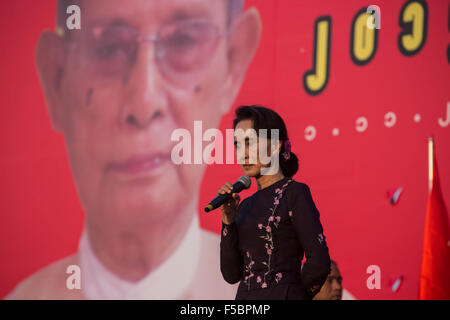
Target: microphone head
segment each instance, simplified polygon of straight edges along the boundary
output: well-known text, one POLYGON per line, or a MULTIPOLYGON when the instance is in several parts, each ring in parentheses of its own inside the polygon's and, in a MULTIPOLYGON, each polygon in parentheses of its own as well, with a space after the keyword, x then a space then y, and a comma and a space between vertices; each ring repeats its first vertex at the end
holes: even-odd
POLYGON ((245 189, 248 189, 251 185, 251 179, 247 176, 242 176, 237 180, 242 183, 245 187, 245 189))

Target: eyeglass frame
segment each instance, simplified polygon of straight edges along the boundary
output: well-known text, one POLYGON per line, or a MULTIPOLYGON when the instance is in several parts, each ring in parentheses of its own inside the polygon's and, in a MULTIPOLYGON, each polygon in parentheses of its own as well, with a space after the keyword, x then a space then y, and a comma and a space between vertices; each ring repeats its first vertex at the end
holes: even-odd
MULTIPOLYGON (((156 60, 164 58, 158 55, 156 48, 158 48, 158 41, 162 42, 160 34, 162 29, 166 26, 177 23, 169 23, 164 25, 160 26, 159 30, 153 33, 144 35, 140 34, 136 39, 137 49, 143 43, 147 42, 151 42, 154 44, 155 52, 154 59, 156 60)), ((187 22, 192 23, 199 22, 206 23, 214 27, 214 39, 216 40, 224 38, 228 40, 231 33, 230 30, 230 26, 226 26, 226 31, 220 31, 220 27, 216 24, 211 22, 210 19, 200 18, 191 18, 180 21, 180 23, 185 23, 187 22)), ((96 38, 94 33, 96 28, 101 28, 103 30, 109 27, 94 26, 94 27, 89 28, 89 35, 95 40, 93 41, 98 41, 98 38, 96 38)), ((63 28, 57 28, 57 35, 63 38, 68 41, 69 37, 65 36, 69 33, 64 32, 63 28)), ((123 27, 135 30, 139 33, 138 29, 130 26, 130 27, 123 26, 123 27)), ((70 45, 75 47, 80 44, 72 41, 70 45)), ((164 46, 161 47, 164 48, 164 46)))

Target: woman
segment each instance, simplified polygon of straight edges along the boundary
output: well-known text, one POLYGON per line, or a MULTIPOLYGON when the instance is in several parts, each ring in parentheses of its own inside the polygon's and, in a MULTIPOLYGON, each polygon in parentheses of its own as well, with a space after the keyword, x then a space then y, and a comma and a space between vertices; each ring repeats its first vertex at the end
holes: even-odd
POLYGON ((330 271, 330 258, 318 211, 313 201, 309 187, 305 184, 291 179, 298 169, 298 160, 295 154, 291 152, 286 126, 280 116, 272 110, 259 106, 244 106, 237 109, 234 129, 248 130, 254 128, 258 136, 258 147, 253 148, 251 138, 244 146, 235 141, 237 151, 245 147, 245 160, 241 167, 247 176, 255 178, 258 186, 258 191, 241 202, 238 194, 233 192, 231 183, 227 182, 218 192, 218 194, 230 193, 233 197, 221 207, 222 215, 222 226, 220 250, 221 271, 225 280, 231 284, 241 281, 235 299, 312 299, 320 290, 330 271), (263 165, 259 158, 259 129, 267 129, 267 144, 270 153, 270 129, 278 129, 279 136, 278 147, 272 156, 279 157, 279 169, 272 175, 264 175, 260 171, 271 164, 263 165), (249 164, 250 150, 258 152, 256 164, 249 164), (305 254, 306 261, 301 267, 301 262, 305 254))

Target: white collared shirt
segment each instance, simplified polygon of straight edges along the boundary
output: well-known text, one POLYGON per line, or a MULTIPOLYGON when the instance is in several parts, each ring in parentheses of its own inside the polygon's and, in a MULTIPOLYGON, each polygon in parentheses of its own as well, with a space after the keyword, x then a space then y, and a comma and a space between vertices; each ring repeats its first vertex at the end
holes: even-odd
POLYGON ((194 212, 194 216, 187 232, 178 248, 176 248, 172 255, 158 267, 138 282, 131 282, 120 278, 107 269, 95 255, 90 244, 86 228, 83 230, 79 244, 79 251, 81 275, 81 287, 87 299, 143 299, 156 300, 183 299, 188 291, 197 270, 200 254, 200 229, 197 214, 194 212))

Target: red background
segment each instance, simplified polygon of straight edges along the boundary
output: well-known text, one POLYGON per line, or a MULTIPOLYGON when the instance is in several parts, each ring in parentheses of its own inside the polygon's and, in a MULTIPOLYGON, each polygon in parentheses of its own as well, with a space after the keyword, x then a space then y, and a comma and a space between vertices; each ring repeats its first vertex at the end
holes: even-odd
MULTIPOLYGON (((398 35, 401 31, 398 21, 401 8, 405 1, 366 1, 246 0, 246 7, 257 6, 263 22, 262 41, 235 105, 259 103, 276 109, 286 121, 293 147, 300 160, 300 170, 294 178, 309 185, 321 216, 333 260, 337 260, 344 279, 343 286, 359 299, 417 299, 427 195, 427 137, 434 134, 443 196, 448 208, 450 197, 450 129, 439 127, 437 118, 446 118, 450 75, 446 52, 450 40, 448 27, 449 1, 428 1, 428 34, 422 50, 411 58, 403 56, 397 46, 398 35), (318 96, 309 96, 303 88, 302 79, 304 73, 312 68, 314 20, 323 15, 330 15, 332 20, 330 77, 327 86, 318 96), (381 7, 381 27, 376 54, 366 66, 355 66, 350 57, 351 23, 356 13, 370 3, 381 7), (366 285, 368 265, 378 265, 381 269, 381 290, 369 290, 366 285), (390 205, 387 190, 403 187, 402 197, 396 206, 390 205), (361 116, 367 117, 369 124, 367 130, 361 133, 355 131, 355 120, 361 116), (391 129, 384 126, 384 115, 391 111, 397 115, 397 123, 391 129), (304 129, 310 125, 316 126, 317 136, 312 142, 304 139, 304 129), (405 281, 397 292, 391 291, 390 279, 403 275, 405 281), (418 124, 412 119, 417 112, 422 115, 418 124), (332 128, 339 128, 340 134, 334 137, 331 133, 332 128)), ((2 99, 0 177, 1 206, 0 217, 0 297, 4 297, 20 280, 46 265, 76 251, 84 217, 74 185, 65 150, 63 137, 52 131, 34 63, 34 49, 43 28, 54 28, 56 1, 0 1, 0 38, 2 42, 0 53, 0 87, 2 99)), ((238 166, 211 165, 206 170, 199 203, 202 207, 214 194, 221 182, 237 178, 242 173, 238 166)), ((201 227, 219 232, 219 216, 200 213, 201 227)), ((223 119, 220 129, 230 128, 234 109, 223 119)), ((257 190, 254 184, 244 197, 257 190)))

